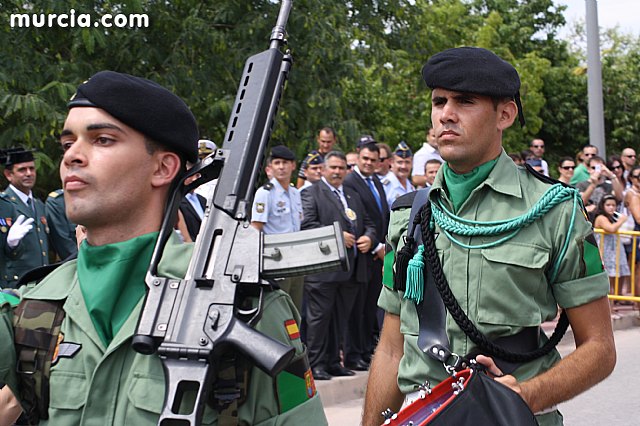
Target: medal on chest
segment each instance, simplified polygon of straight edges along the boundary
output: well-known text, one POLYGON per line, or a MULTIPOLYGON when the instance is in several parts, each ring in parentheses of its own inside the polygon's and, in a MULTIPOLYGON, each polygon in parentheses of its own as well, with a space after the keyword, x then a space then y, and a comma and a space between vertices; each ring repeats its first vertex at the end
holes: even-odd
POLYGON ((350 208, 346 208, 345 211, 346 216, 352 221, 355 221, 357 218, 355 211, 350 208))

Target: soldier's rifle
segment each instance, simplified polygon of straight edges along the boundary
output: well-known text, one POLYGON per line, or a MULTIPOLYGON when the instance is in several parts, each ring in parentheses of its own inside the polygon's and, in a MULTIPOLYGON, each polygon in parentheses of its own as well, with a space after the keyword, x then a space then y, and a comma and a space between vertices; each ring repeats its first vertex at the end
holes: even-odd
POLYGON ((279 235, 265 235, 248 224, 251 202, 283 89, 292 64, 291 53, 281 51, 287 42, 285 27, 293 1, 283 0, 276 25, 272 30, 269 49, 250 57, 246 62, 222 148, 195 165, 177 184, 171 194, 146 278, 147 294, 133 341, 134 350, 146 354, 157 353, 162 359, 167 387, 159 425, 199 425, 215 374, 216 363, 221 353, 230 350, 248 357, 257 366, 272 376, 276 375, 292 360, 294 349, 258 332, 251 327, 260 317, 264 293, 270 285, 267 279, 308 274, 348 267, 341 230, 338 224, 318 229, 279 235), (177 218, 179 203, 187 192, 202 184, 219 177, 215 192, 209 196, 204 218, 184 280, 158 276, 158 265, 177 218), (257 295, 258 307, 248 308, 240 306, 241 294, 257 295))

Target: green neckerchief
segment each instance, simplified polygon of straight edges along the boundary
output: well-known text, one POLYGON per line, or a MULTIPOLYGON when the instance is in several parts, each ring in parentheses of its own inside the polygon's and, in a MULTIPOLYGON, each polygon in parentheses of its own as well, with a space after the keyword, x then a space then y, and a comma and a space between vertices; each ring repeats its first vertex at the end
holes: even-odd
POLYGON ((84 240, 78 252, 77 273, 80 287, 90 316, 96 330, 103 343, 108 346, 140 299, 145 293, 145 277, 151 258, 155 242, 159 233, 155 232, 121 242, 99 246, 91 246, 84 240))
POLYGON ((486 179, 497 162, 499 157, 474 168, 471 172, 464 174, 456 174, 445 161, 443 166, 444 170, 444 179, 449 196, 453 204, 454 212, 457 212, 461 206, 467 199, 473 190, 486 179))

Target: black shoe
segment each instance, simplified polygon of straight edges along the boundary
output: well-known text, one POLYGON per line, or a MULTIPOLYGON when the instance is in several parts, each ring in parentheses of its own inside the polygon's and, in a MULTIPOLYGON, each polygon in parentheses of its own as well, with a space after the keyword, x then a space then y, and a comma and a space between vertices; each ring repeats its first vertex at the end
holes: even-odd
POLYGON ((349 369, 343 367, 339 365, 336 366, 328 367, 326 371, 333 376, 352 376, 356 374, 355 372, 349 369))
POLYGON ((321 368, 313 368, 312 371, 313 378, 316 380, 330 380, 332 377, 325 369, 321 368))
POLYGON ((372 360, 372 354, 364 354, 362 357, 362 359, 365 363, 370 364, 372 360))
POLYGON ((359 371, 367 371, 369 368, 369 364, 362 360, 358 360, 352 363, 345 363, 345 367, 352 370, 359 371))

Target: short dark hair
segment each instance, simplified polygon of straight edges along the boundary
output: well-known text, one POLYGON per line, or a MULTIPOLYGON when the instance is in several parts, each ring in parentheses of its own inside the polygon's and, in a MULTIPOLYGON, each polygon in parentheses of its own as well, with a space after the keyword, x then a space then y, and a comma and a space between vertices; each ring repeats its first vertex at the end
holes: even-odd
POLYGON ((435 158, 431 158, 433 159, 429 159, 425 164, 425 168, 427 164, 437 164, 442 165, 442 161, 439 160, 435 158))
POLYGON ((606 163, 604 159, 598 156, 594 156, 588 159, 586 164, 587 166, 591 166, 592 163, 595 162, 601 163, 606 165, 606 163))
POLYGON ((393 152, 388 144, 384 143, 378 143, 376 144, 380 151, 381 150, 385 150, 388 157, 390 157, 393 153, 393 152))
POLYGON ((380 154, 380 149, 378 145, 375 143, 369 143, 360 147, 360 151, 364 149, 380 154))
POLYGON ((574 158, 567 156, 565 156, 561 158, 558 163, 558 166, 562 166, 562 164, 566 161, 570 161, 574 163, 575 164, 576 162, 574 158))
POLYGON ((335 137, 333 138, 337 138, 337 134, 335 130, 331 127, 327 126, 325 126, 318 131, 318 134, 324 131, 324 132, 332 134, 335 137))

